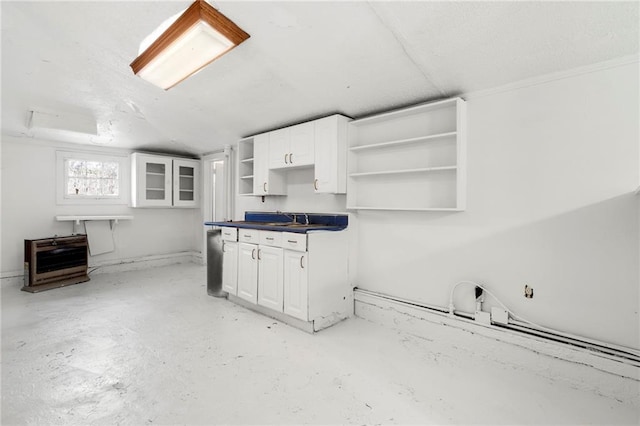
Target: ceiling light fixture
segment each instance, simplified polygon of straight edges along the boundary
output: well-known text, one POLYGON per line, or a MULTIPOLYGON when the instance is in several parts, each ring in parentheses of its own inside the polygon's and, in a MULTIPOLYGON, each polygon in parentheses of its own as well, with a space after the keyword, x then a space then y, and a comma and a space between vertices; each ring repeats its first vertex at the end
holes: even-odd
POLYGON ((174 86, 238 45, 250 37, 246 32, 203 0, 197 0, 176 19, 172 18, 159 27, 150 37, 156 39, 147 46, 141 45, 139 56, 130 65, 135 74, 153 84, 166 90, 174 86), (157 37, 152 37, 158 32, 163 32, 157 37))

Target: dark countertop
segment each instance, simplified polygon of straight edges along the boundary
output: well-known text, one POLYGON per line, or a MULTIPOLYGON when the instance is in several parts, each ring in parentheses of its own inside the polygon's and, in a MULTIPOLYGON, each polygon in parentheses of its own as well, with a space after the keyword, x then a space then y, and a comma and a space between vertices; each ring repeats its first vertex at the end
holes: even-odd
POLYGON ((348 215, 305 213, 259 212, 245 212, 245 221, 204 222, 204 226, 217 226, 264 230, 284 232, 305 233, 312 231, 339 231, 345 229, 348 223, 348 215))

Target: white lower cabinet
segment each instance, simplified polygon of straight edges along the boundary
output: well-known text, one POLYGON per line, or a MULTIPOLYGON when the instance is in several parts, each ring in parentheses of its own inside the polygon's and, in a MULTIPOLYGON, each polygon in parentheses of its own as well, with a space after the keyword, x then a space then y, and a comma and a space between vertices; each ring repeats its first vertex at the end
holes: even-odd
POLYGON ((283 277, 283 252, 282 248, 273 247, 260 245, 258 249, 258 298, 257 303, 262 306, 272 309, 279 312, 283 312, 283 289, 282 285, 283 277))
POLYGON ((290 250, 284 250, 284 313, 301 320, 308 321, 308 271, 307 267, 309 254, 305 252, 290 250))
POLYGON ((238 276, 238 242, 223 241, 223 258, 222 281, 222 289, 227 292, 237 296, 238 276))
POLYGON ((257 297, 258 263, 257 254, 258 246, 254 244, 239 242, 238 259, 237 288, 237 296, 255 304, 257 303, 257 297))
POLYGON ((230 299, 238 302, 242 299, 244 305, 310 331, 320 330, 352 315, 353 309, 352 288, 348 279, 348 241, 346 232, 318 232, 306 234, 240 229, 238 233, 239 243, 225 241, 223 265, 223 277, 223 287, 230 295, 230 299))

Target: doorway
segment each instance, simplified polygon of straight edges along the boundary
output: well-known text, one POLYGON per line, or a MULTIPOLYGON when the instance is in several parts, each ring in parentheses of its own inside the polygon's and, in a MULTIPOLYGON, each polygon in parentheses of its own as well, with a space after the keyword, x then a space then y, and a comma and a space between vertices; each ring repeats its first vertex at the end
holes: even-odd
MULTIPOLYGON (((226 147, 223 151, 207 155, 203 157, 204 182, 203 189, 203 222, 218 222, 230 220, 233 216, 233 209, 231 196, 232 192, 231 183, 231 147, 226 147)), ((206 235, 210 227, 203 227, 202 236, 203 236, 202 253, 203 264, 206 264, 206 250, 207 246, 206 235)))

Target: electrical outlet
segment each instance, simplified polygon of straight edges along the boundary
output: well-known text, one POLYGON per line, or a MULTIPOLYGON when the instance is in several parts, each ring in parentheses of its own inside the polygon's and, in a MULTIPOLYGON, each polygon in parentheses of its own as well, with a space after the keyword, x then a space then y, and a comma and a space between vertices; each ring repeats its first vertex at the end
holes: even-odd
POLYGON ((534 292, 533 288, 528 286, 529 285, 525 285, 524 290, 524 294, 525 298, 533 298, 534 292))

